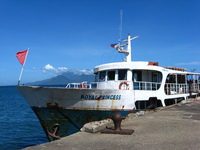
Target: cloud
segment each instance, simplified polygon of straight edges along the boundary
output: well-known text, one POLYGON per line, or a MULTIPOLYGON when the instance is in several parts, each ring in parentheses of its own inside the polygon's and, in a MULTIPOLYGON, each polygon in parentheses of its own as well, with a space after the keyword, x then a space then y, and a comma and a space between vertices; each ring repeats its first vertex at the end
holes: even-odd
POLYGON ((87 69, 79 70, 75 69, 71 69, 67 72, 71 72, 75 74, 81 75, 82 74, 86 75, 90 75, 94 73, 93 70, 85 70, 87 69))
POLYGON ((62 67, 54 68, 52 65, 48 64, 43 67, 43 71, 44 73, 51 72, 55 73, 56 74, 62 74, 63 72, 67 72, 68 68, 64 67, 62 67))
POLYGON ((52 65, 48 64, 44 66, 42 71, 44 72, 42 73, 52 72, 58 75, 69 72, 72 73, 80 75, 82 74, 86 75, 90 75, 93 74, 93 70, 81 69, 83 70, 73 69, 69 69, 65 67, 62 67, 54 68, 52 65))
POLYGON ((195 62, 182 63, 177 63, 177 65, 200 65, 200 62, 193 61, 195 62))

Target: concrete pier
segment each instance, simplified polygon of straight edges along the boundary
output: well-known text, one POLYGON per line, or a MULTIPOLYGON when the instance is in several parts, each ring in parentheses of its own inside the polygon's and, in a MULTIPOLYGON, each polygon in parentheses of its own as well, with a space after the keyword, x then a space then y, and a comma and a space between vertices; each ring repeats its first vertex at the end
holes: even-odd
POLYGON ((189 100, 170 106, 163 108, 159 108, 155 111, 147 111, 144 115, 142 112, 139 116, 134 114, 129 115, 127 119, 123 120, 121 125, 122 129, 133 129, 134 133, 131 135, 107 134, 103 134, 99 132, 96 133, 80 132, 53 142, 43 144, 36 146, 25 148, 25 150, 48 150, 46 149, 63 150, 67 149, 74 150, 103 150, 101 149, 129 150, 133 149, 134 150, 172 150, 196 150, 200 149, 200 98, 189 100))

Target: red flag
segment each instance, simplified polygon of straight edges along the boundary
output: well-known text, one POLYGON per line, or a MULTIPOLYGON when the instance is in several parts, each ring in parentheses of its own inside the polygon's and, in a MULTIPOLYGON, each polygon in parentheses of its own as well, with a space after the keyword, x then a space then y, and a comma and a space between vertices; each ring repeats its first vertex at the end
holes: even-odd
POLYGON ((21 64, 24 66, 24 64, 28 50, 23 50, 25 51, 20 51, 16 53, 16 56, 21 64))
POLYGON ((120 44, 113 44, 109 45, 110 47, 117 48, 117 46, 120 44))

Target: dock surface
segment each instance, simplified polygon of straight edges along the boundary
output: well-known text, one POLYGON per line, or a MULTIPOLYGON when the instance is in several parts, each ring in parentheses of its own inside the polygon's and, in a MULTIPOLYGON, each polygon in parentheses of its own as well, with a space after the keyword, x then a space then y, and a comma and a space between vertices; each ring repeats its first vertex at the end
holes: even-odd
POLYGON ((129 115, 127 119, 123 120, 121 126, 122 129, 133 129, 134 133, 131 135, 109 134, 103 134, 99 132, 95 133, 79 132, 52 142, 39 145, 31 147, 25 148, 25 150, 48 150, 46 149, 63 150, 67 149, 74 150, 105 150, 109 149, 120 150, 131 150, 129 149, 138 150, 172 150, 170 149, 177 150, 199 150, 200 148, 200 100, 196 99, 193 99, 189 101, 184 101, 180 103, 170 106, 163 108, 159 108, 155 111, 149 111, 144 115, 138 117, 134 114, 129 115))

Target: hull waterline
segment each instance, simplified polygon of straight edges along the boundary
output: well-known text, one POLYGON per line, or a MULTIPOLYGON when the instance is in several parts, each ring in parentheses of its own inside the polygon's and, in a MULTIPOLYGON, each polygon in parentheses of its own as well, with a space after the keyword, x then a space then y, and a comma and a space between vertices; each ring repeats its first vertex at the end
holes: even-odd
POLYGON ((114 113, 118 112, 122 114, 123 116, 127 116, 129 112, 130 111, 106 111, 86 110, 70 110, 59 108, 42 108, 32 107, 33 110, 37 116, 46 134, 49 141, 51 141, 67 136, 80 131, 84 124, 92 121, 96 121, 108 118, 108 117, 114 113))

